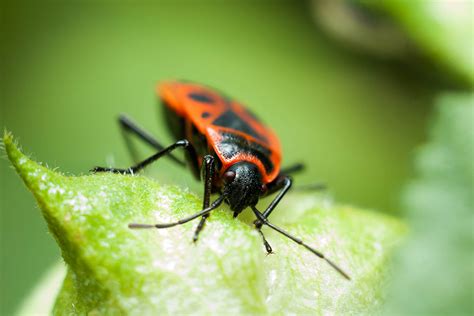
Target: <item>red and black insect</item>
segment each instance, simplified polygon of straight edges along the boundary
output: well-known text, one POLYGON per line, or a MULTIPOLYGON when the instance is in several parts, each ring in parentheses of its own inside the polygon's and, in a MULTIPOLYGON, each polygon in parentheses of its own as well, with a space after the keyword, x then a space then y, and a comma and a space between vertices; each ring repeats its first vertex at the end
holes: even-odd
POLYGON ((296 242, 327 262, 345 278, 350 279, 344 271, 318 251, 285 231, 269 222, 268 218, 292 185, 290 174, 301 170, 303 166, 299 164, 281 170, 281 150, 278 138, 272 130, 267 127, 246 108, 238 102, 208 87, 194 83, 182 81, 168 81, 158 85, 157 92, 163 104, 164 115, 168 127, 177 141, 168 147, 163 146, 149 134, 123 115, 118 119, 124 131, 133 133, 157 150, 156 154, 127 169, 96 167, 92 172, 112 172, 132 175, 162 157, 167 156, 181 166, 189 165, 195 177, 200 180, 201 169, 204 187, 203 210, 176 222, 164 224, 130 224, 129 228, 166 228, 182 224, 201 217, 192 239, 196 242, 210 212, 224 202, 228 204, 235 218, 249 206, 257 218, 254 224, 261 236, 267 252, 271 253, 272 249, 260 229, 265 225, 296 242), (278 192, 264 212, 260 212, 256 207, 260 198, 278 192), (174 156, 172 151, 181 147, 185 149, 186 161, 174 156), (220 195, 212 204, 210 198, 214 192, 220 195))

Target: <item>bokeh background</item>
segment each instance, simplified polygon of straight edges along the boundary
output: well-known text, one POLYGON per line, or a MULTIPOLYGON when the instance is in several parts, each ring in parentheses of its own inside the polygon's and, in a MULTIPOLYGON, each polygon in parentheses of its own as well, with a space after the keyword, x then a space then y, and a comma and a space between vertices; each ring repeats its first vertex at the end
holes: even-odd
MULTIPOLYGON (((463 58, 472 63, 472 18, 462 27, 460 47, 464 50, 462 57, 446 54, 444 34, 428 39, 418 30, 432 27, 431 17, 418 2, 419 16, 410 16, 393 1, 387 1, 386 6, 354 3, 350 1, 162 1, 145 3, 87 2, 41 2, 1 1, 1 124, 18 137, 24 149, 36 159, 69 174, 85 174, 92 166, 108 164, 127 166, 131 163, 116 122, 118 113, 127 113, 165 143, 171 142, 159 113, 154 90, 157 81, 173 78, 189 79, 214 86, 239 99, 276 130, 281 139, 285 163, 304 161, 309 168, 297 178, 298 183, 325 182, 336 201, 404 217, 399 197, 407 181, 414 176, 413 159, 415 149, 427 140, 427 127, 435 98, 440 91, 471 89, 472 69, 460 67, 457 62, 463 58)), ((47 268, 59 258, 59 250, 51 237, 32 197, 4 158, 0 163, 1 195, 1 314, 11 314, 47 268)), ((200 192, 190 174, 164 160, 149 171, 160 182, 188 185, 200 192)), ((467 1, 459 1, 458 5, 473 9, 467 1)), ((141 152, 144 158, 151 151, 143 146, 141 152)))

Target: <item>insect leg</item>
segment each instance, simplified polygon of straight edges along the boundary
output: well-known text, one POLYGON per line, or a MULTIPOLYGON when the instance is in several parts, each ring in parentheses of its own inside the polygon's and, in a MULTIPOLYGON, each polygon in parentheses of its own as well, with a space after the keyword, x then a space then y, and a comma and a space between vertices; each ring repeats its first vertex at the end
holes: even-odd
POLYGON ((263 214, 258 211, 255 206, 252 206, 252 210, 253 210, 257 218, 256 225, 265 225, 269 227, 304 247, 319 257, 324 260, 344 277, 350 281, 350 278, 347 273, 346 273, 334 263, 323 255, 322 253, 303 242, 302 240, 293 236, 287 232, 280 228, 274 225, 268 221, 268 217, 291 187, 292 181, 290 177, 285 177, 279 180, 276 185, 281 187, 280 191, 267 208, 263 213, 263 214))
MULTIPOLYGON (((127 116, 122 114, 121 114, 118 119, 126 144, 126 145, 135 161, 137 161, 136 157, 137 157, 135 148, 129 137, 129 134, 132 133, 140 139, 155 149, 159 151, 163 150, 165 147, 161 144, 150 134, 140 127, 127 116)), ((185 162, 170 153, 168 156, 176 163, 182 166, 185 166, 185 162)))
POLYGON ((327 189, 327 185, 324 183, 319 182, 315 182, 313 183, 304 184, 300 185, 296 185, 293 190, 302 191, 323 191, 327 189))
MULTIPOLYGON (((214 174, 214 157, 210 155, 203 156, 203 173, 204 191, 203 206, 203 210, 209 207, 211 191, 212 191, 212 182, 214 174)), ((193 242, 197 242, 199 234, 203 228, 206 220, 210 213, 206 213, 208 214, 203 215, 195 231, 193 238, 193 242)))
MULTIPOLYGON (((302 246, 320 258, 324 260, 334 269, 345 278, 350 281, 350 276, 334 263, 323 255, 322 253, 307 244, 300 239, 294 236, 277 226, 269 222, 267 218, 264 216, 265 212, 263 214, 257 210, 255 206, 252 206, 252 209, 258 220, 258 221, 274 230, 302 246)), ((281 191, 284 192, 284 190, 281 191)))
POLYGON ((188 150, 191 155, 195 155, 196 153, 191 143, 187 140, 180 140, 175 143, 161 150, 153 155, 142 161, 126 169, 122 169, 103 167, 96 167, 91 170, 93 172, 109 172, 127 174, 133 174, 139 171, 160 158, 168 154, 177 148, 182 147, 188 150))
MULTIPOLYGON (((327 188, 326 184, 322 183, 317 182, 313 183, 312 183, 300 185, 297 186, 293 189, 300 191, 317 191, 326 190, 327 188)), ((286 176, 303 171, 305 169, 305 165, 302 163, 297 163, 295 164, 281 169, 280 174, 282 176, 286 176)))
POLYGON ((267 254, 272 254, 273 252, 271 245, 269 244, 264 235, 262 231, 261 232, 261 228, 263 224, 257 219, 258 220, 254 221, 254 224, 257 230, 262 238, 265 248, 267 252, 267 254))
POLYGON ((289 175, 293 173, 297 173, 302 171, 305 169, 305 165, 302 163, 297 163, 293 165, 291 165, 289 166, 281 169, 280 173, 284 175, 289 175))
MULTIPOLYGON (((266 195, 269 195, 280 190, 284 187, 285 187, 287 177, 284 177, 280 175, 272 184, 268 185, 268 191, 266 195)), ((268 254, 269 254, 273 253, 271 245, 269 244, 261 230, 263 223, 258 219, 254 221, 254 223, 255 227, 261 236, 266 250, 268 254)), ((275 203, 271 210, 273 210, 276 205, 275 203)), ((289 188, 287 188, 285 192, 283 194, 284 195, 289 188)), ((281 195, 281 191, 279 195, 281 195)), ((280 200, 282 196, 279 198, 280 200)), ((277 204, 279 200, 276 202, 277 204)), ((291 182, 290 185, 291 187, 291 182)), ((276 200, 275 198, 274 201, 276 200)))
POLYGON ((142 224, 132 223, 128 225, 129 228, 134 229, 140 229, 157 228, 159 229, 163 228, 167 228, 183 224, 210 213, 210 212, 218 207, 224 200, 225 195, 222 195, 217 199, 207 208, 199 212, 182 219, 175 222, 160 224, 142 224))
POLYGON ((292 185, 292 180, 290 177, 286 176, 284 177, 278 178, 274 188, 273 187, 271 191, 275 191, 279 189, 280 189, 279 193, 277 195, 272 201, 263 214, 263 217, 267 218, 275 208, 281 200, 291 187, 292 185))

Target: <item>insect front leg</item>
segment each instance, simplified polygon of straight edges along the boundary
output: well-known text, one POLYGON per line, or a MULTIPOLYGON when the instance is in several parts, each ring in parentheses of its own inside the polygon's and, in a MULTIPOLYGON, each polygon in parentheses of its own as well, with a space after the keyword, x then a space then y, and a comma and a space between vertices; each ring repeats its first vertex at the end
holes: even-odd
MULTIPOLYGON (((212 188, 212 182, 214 175, 214 157, 210 155, 203 156, 203 173, 202 177, 203 177, 204 188, 203 205, 203 210, 209 207, 212 188)), ((198 240, 199 234, 203 228, 206 220, 210 214, 206 214, 201 217, 201 219, 196 229, 193 238, 193 242, 196 242, 198 240)))
POLYGON ((316 249, 311 246, 307 244, 301 239, 294 236, 283 229, 275 225, 268 221, 268 217, 276 207, 281 200, 291 187, 293 181, 288 177, 284 177, 278 185, 281 186, 281 189, 277 195, 263 213, 257 210, 256 206, 252 206, 252 209, 257 218, 255 224, 260 226, 265 225, 281 234, 307 249, 308 250, 318 257, 324 260, 334 269, 341 275, 348 280, 350 280, 350 276, 337 265, 329 259, 322 253, 316 249))
POLYGON ((258 219, 254 221, 254 224, 257 230, 262 238, 267 254, 272 254, 273 252, 273 250, 271 246, 267 240, 266 239, 261 229, 264 223, 260 222, 258 219))
MULTIPOLYGON (((273 184, 269 185, 268 194, 271 194, 277 191, 281 191, 279 193, 273 200, 267 209, 266 212, 268 211, 267 216, 270 214, 282 198, 290 188, 292 183, 291 178, 279 176, 273 184)), ((266 250, 268 254, 272 254, 272 248, 266 239, 261 229, 264 223, 258 218, 254 222, 255 227, 261 236, 266 250)))
POLYGON ((150 164, 162 157, 169 154, 174 150, 181 147, 186 149, 191 155, 196 155, 194 148, 189 141, 184 139, 185 140, 180 140, 173 144, 161 150, 155 154, 140 162, 126 169, 122 169, 105 167, 95 167, 90 171, 95 172, 108 172, 126 174, 133 174, 138 172, 150 164))

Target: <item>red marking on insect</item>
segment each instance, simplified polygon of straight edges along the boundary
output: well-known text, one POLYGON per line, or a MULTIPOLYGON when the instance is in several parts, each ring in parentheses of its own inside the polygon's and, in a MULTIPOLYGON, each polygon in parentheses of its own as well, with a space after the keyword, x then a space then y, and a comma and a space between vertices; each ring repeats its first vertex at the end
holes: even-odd
MULTIPOLYGON (((275 133, 261 122, 238 102, 230 99, 215 91, 204 86, 192 83, 166 82, 158 86, 159 95, 165 104, 178 115, 184 118, 188 123, 195 127, 200 134, 206 137, 208 145, 210 145, 222 163, 221 174, 232 165, 240 161, 247 161, 256 165, 259 169, 265 184, 272 182, 279 174, 281 159, 281 149, 279 141, 275 133), (240 147, 236 146, 234 150, 223 145, 230 135, 234 135, 238 138, 247 141, 245 145, 248 151, 239 151, 240 147), (264 155, 265 162, 256 155, 264 155), (264 166, 266 162, 268 169, 264 166)), ((188 139, 192 137, 188 134, 188 139)))

